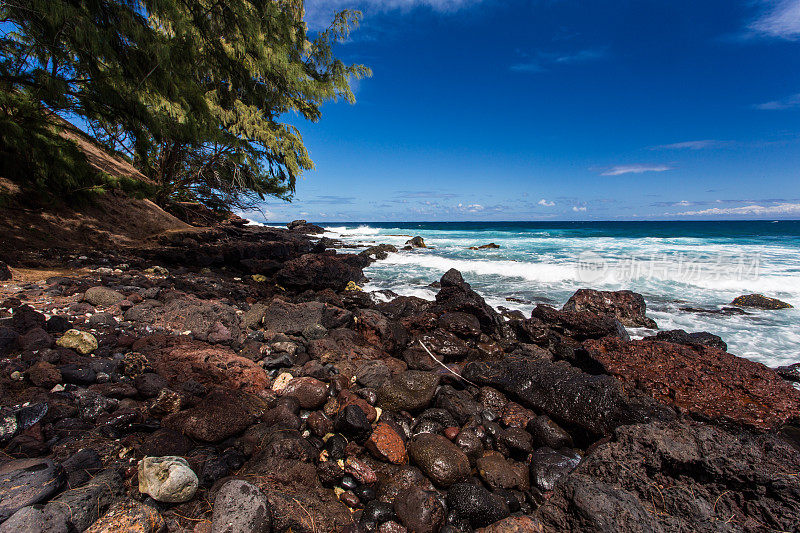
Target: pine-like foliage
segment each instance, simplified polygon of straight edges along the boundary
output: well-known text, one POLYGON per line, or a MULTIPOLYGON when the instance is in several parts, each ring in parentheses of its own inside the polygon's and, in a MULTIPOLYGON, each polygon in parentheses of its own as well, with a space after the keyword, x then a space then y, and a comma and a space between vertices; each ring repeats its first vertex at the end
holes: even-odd
MULTIPOLYGON (((269 194, 290 198, 297 178, 313 165, 298 130, 285 121, 292 112, 312 122, 320 119, 322 103, 339 98, 354 102, 350 81, 370 74, 362 65, 346 65, 333 56, 333 43, 347 37, 359 14, 345 11, 337 14, 330 28, 310 38, 304 21, 302 0, 7 0, 0 2, 0 15, 13 30, 0 38, 0 88, 6 94, 0 106, 11 123, 36 114, 20 110, 36 108, 78 115, 101 142, 127 155, 142 172, 158 184, 158 201, 199 200, 214 208, 242 207, 269 194)), ((12 150, 14 142, 3 143, 0 150, 12 150)))

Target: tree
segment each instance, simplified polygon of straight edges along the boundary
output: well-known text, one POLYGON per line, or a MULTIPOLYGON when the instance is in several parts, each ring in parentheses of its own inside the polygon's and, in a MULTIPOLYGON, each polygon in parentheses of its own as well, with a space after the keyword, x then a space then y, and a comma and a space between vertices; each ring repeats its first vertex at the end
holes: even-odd
POLYGON ((344 39, 358 22, 359 13, 344 11, 336 15, 331 27, 311 39, 303 19, 302 0, 19 0, 2 2, 0 15, 19 29, 1 40, 0 84, 7 94, 17 94, 52 111, 72 113, 83 118, 96 138, 113 149, 127 154, 137 167, 159 186, 155 197, 161 204, 173 200, 196 200, 218 208, 245 207, 268 194, 290 199, 301 172, 314 167, 297 128, 286 123, 287 114, 294 113, 309 121, 319 120, 323 102, 340 98, 353 102, 350 80, 371 74, 363 65, 346 65, 332 55, 334 42, 344 39))

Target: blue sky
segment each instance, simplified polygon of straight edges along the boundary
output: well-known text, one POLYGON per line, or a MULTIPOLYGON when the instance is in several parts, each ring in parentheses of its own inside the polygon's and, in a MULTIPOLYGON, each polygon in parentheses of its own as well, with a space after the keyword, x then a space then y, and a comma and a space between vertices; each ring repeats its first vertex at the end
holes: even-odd
POLYGON ((319 124, 297 122, 317 167, 298 183, 296 198, 290 205, 271 200, 263 206, 267 221, 285 221, 301 217, 314 221, 571 220, 749 218, 800 218, 800 0, 649 1, 501 0, 314 0, 306 2, 311 29, 323 27, 335 8, 361 9, 365 19, 350 41, 337 46, 337 53, 345 62, 364 63, 373 69, 373 77, 356 84, 357 104, 327 103, 319 124))

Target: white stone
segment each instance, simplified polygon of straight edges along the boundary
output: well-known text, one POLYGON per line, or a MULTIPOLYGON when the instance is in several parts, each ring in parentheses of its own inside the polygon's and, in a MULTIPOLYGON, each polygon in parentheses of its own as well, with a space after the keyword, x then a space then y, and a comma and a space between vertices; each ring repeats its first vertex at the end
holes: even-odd
POLYGON ((139 491, 148 494, 158 501, 170 503, 181 503, 191 500, 196 493, 199 483, 197 475, 193 472, 185 458, 174 456, 165 456, 163 457, 146 457, 139 462, 138 469, 139 491))

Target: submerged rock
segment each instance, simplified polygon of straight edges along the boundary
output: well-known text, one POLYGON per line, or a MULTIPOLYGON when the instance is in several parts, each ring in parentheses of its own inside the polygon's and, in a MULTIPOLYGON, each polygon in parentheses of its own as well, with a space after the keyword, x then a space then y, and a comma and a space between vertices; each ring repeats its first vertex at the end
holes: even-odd
POLYGON ((793 306, 787 303, 777 299, 765 296, 761 294, 752 294, 748 295, 743 295, 736 298, 730 304, 736 306, 757 308, 761 309, 774 310, 792 308, 793 306))
POLYGON ((405 245, 414 248, 427 248, 427 247, 422 237, 416 236, 406 241, 405 245))

